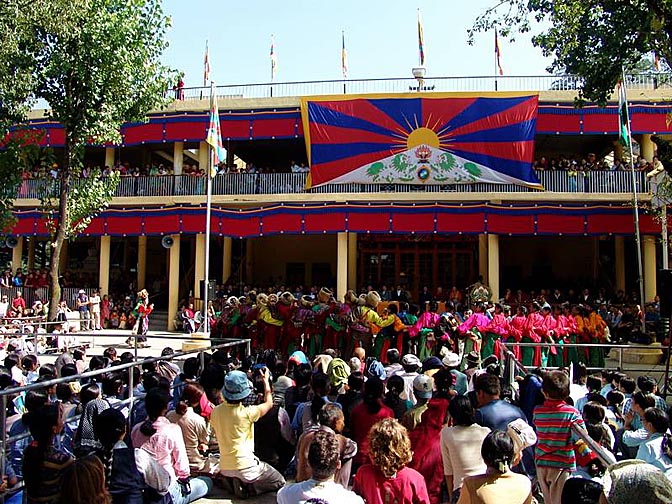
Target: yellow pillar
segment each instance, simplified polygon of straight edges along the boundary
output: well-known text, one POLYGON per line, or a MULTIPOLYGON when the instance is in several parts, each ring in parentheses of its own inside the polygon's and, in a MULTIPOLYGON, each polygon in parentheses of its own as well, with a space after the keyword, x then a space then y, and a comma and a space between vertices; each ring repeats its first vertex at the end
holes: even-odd
POLYGON ((173 241, 174 239, 173 245, 169 250, 169 263, 168 286, 168 319, 167 330, 171 331, 174 330, 173 322, 177 313, 179 300, 180 274, 180 270, 179 266, 180 262, 180 235, 172 235, 173 241))
POLYGON ((616 290, 621 290, 625 291, 625 239, 621 236, 615 236, 615 284, 616 290))
POLYGON ((228 281, 231 276, 232 264, 232 238, 228 237, 223 237, 223 249, 222 280, 222 284, 224 284, 228 281))
POLYGON ((195 259, 194 272, 194 298, 201 299, 203 294, 200 289, 201 281, 205 279, 205 234, 201 233, 196 235, 195 259))
POLYGON ((488 260, 488 284, 492 293, 492 298, 495 302, 499 300, 499 281, 500 277, 499 264, 499 235, 489 234, 487 236, 488 260))
POLYGON ((146 286, 146 272, 147 250, 147 236, 142 236, 142 235, 138 237, 138 252, 137 275, 137 284, 138 290, 144 289, 146 286))
POLYGON ((25 238, 17 236, 17 246, 12 249, 12 272, 15 273, 18 268, 22 268, 23 247, 24 239, 25 238))
POLYGON ((199 144, 198 154, 199 160, 199 169, 205 173, 207 169, 209 161, 209 155, 208 144, 202 140, 199 144))
POLYGON ((337 278, 336 285, 336 297, 339 301, 343 299, 347 290, 348 278, 348 233, 344 232, 339 232, 337 235, 337 269, 336 274, 337 278))
POLYGON ((642 238, 643 248, 643 259, 644 289, 644 298, 643 303, 652 301, 656 294, 656 278, 657 274, 656 253, 656 240, 654 236, 645 236, 642 238))
POLYGON ((37 237, 30 237, 28 240, 28 251, 27 266, 29 270, 35 269, 35 250, 37 237))
POLYGON ((624 157, 623 159, 624 151, 623 146, 619 140, 617 140, 613 142, 614 152, 614 159, 617 159, 623 161, 624 157))
POLYGON ((100 295, 101 297, 109 293, 110 269, 110 251, 111 239, 110 235, 100 236, 99 266, 99 281, 100 295))
POLYGON ((651 139, 652 134, 642 134, 640 142, 640 155, 648 161, 651 162, 653 159, 655 147, 653 142, 651 139))
POLYGON ((115 149, 112 147, 106 147, 105 150, 105 162, 104 166, 110 167, 111 169, 114 165, 115 159, 115 149))
POLYGON ((173 163, 174 175, 181 175, 183 166, 183 149, 184 145, 183 142, 175 142, 173 148, 174 152, 173 153, 173 163))
POLYGON ((250 284, 254 283, 254 239, 248 238, 246 241, 246 246, 245 269, 245 283, 250 284))
POLYGON ((348 232, 348 272, 347 289, 357 291, 357 274, 358 270, 357 251, 357 233, 348 232))
POLYGON ((478 239, 478 274, 483 278, 483 282, 487 284, 489 279, 488 272, 488 235, 483 234, 479 234, 478 239))

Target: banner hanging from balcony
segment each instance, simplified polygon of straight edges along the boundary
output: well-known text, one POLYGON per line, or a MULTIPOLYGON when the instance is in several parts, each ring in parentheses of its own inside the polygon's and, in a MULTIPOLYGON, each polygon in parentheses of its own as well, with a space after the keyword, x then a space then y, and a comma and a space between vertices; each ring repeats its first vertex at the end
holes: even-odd
POLYGON ((337 96, 302 98, 301 109, 306 145, 311 168, 307 188, 330 183, 394 184, 468 184, 473 183, 516 184, 543 189, 532 168, 538 103, 538 95, 515 93, 447 93, 428 94, 372 95, 359 97, 337 96))

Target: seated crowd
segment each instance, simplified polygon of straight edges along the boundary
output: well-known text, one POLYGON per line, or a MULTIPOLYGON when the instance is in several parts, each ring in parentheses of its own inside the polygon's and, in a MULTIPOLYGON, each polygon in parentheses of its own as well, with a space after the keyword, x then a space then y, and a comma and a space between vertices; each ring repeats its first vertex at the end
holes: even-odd
POLYGON ((133 372, 132 407, 123 402, 131 395, 128 371, 114 369, 135 359, 131 351, 118 356, 115 347, 89 359, 81 351, 61 353, 55 364, 40 365, 34 354, 9 353, 0 372, 0 386, 4 389, 23 383, 41 383, 56 377, 71 377, 85 370, 102 370, 99 376, 34 389, 9 397, 6 415, 10 438, 5 476, 8 503, 25 495, 27 503, 190 503, 210 493, 215 484, 240 497, 276 491, 279 503, 507 503, 599 503, 616 504, 639 501, 653 504, 672 503, 672 440, 668 408, 652 378, 611 371, 589 374, 583 362, 574 366, 573 384, 566 368, 554 370, 538 368, 509 382, 502 361, 494 354, 479 353, 477 344, 467 354, 469 335, 455 335, 457 345, 446 344, 423 358, 391 347, 377 359, 366 337, 357 333, 353 347, 341 352, 332 347, 311 354, 298 349, 289 354, 277 351, 277 341, 248 355, 224 349, 204 354, 203 366, 197 357, 188 357, 179 367, 169 360, 173 349, 165 348, 160 361, 147 360, 133 372), (12 488, 22 479, 25 486, 16 493, 12 488))
MULTIPOLYGON (((627 171, 631 170, 630 163, 616 158, 609 161, 604 158, 597 158, 596 154, 592 153, 588 153, 586 157, 577 157, 561 155, 559 158, 550 158, 542 156, 534 162, 533 168, 538 171, 563 171, 577 173, 586 173, 596 171, 627 171)), ((663 170, 662 165, 658 158, 654 156, 653 161, 649 162, 641 156, 637 156, 634 164, 635 170, 649 173, 655 170, 663 170)))

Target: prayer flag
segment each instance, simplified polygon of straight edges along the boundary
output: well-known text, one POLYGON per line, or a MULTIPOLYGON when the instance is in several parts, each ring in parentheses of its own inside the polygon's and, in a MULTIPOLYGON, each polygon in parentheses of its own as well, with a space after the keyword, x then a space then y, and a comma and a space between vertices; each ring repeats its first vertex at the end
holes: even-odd
POLYGON ((424 42, 424 36, 422 23, 420 14, 420 10, 418 8, 418 34, 419 54, 419 58, 420 66, 424 66, 425 59, 424 42))
POLYGON ((215 94, 215 87, 213 82, 211 85, 211 101, 209 127, 206 139, 206 143, 212 147, 213 151, 213 160, 212 165, 210 168, 210 176, 213 177, 217 174, 218 169, 217 166, 226 161, 226 153, 223 146, 221 134, 220 120, 219 117, 217 100, 215 94))
POLYGON ((342 49, 341 56, 342 70, 342 74, 344 79, 347 79, 348 68, 347 53, 345 45, 344 32, 343 30, 342 35, 342 49))
POLYGON ((620 80, 617 87, 619 102, 619 139, 622 145, 628 147, 630 144, 630 127, 628 113, 627 98, 625 84, 623 80, 620 80))
POLYGON ((204 65, 203 86, 207 86, 208 81, 210 77, 210 69, 209 52, 208 43, 206 40, 206 49, 204 59, 204 65))
POLYGON ((501 62, 501 50, 498 37, 497 30, 495 30, 495 47, 496 63, 498 74, 501 76, 505 75, 504 74, 503 68, 501 62))
POLYGON ((277 67, 277 56, 275 51, 274 42, 274 38, 272 34, 271 39, 270 55, 271 65, 271 80, 275 80, 274 79, 276 75, 277 67))

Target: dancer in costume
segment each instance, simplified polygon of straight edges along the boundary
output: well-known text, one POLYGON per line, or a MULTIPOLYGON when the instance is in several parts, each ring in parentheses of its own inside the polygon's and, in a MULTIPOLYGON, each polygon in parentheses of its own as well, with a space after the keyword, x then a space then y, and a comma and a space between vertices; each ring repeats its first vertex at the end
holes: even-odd
MULTIPOLYGON (((508 342, 520 342, 522 341, 527 323, 528 309, 523 305, 519 305, 515 316, 511 320, 509 324, 509 334, 506 340, 508 342)), ((508 348, 513 352, 515 359, 522 363, 522 347, 518 346, 513 346, 508 348)))
POLYGON ((273 315, 273 311, 277 311, 272 300, 277 302, 277 295, 272 294, 269 296, 263 293, 257 294, 257 304, 258 308, 257 317, 257 323, 259 334, 259 338, 264 349, 275 349, 280 341, 281 328, 285 322, 273 315))
POLYGON ((132 330, 132 336, 127 339, 126 341, 129 346, 133 346, 133 337, 135 337, 137 341, 136 342, 138 347, 143 348, 148 347, 147 340, 147 333, 149 326, 149 316, 154 308, 154 304, 149 304, 149 296, 146 288, 137 293, 137 302, 132 314, 137 318, 132 330))
MULTIPOLYGON (((542 340, 542 335, 541 337, 543 317, 540 312, 541 306, 536 301, 530 304, 530 312, 527 317, 527 322, 523 334, 522 343, 540 343, 542 340)), ((540 367, 542 360, 541 348, 538 346, 534 347, 522 347, 521 354, 523 365, 528 366, 540 367)))
POLYGON ((502 359, 502 350, 501 340, 507 336, 510 332, 509 323, 503 312, 503 308, 500 303, 496 303, 494 307, 494 311, 492 315, 492 319, 485 329, 484 336, 483 345, 481 353, 482 357, 487 357, 491 355, 496 355, 498 359, 502 359))
MULTIPOLYGON (((490 320, 485 313, 485 306, 483 302, 479 302, 474 305, 474 311, 458 328, 459 333, 466 338, 464 343, 464 347, 462 355, 463 359, 461 365, 461 371, 466 367, 466 357, 472 350, 481 353, 481 346, 482 336, 486 329, 490 325, 490 320)), ((481 354, 482 359, 485 357, 481 354)))

